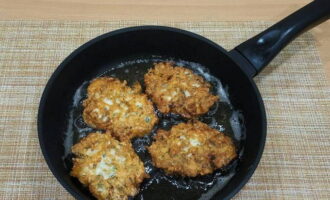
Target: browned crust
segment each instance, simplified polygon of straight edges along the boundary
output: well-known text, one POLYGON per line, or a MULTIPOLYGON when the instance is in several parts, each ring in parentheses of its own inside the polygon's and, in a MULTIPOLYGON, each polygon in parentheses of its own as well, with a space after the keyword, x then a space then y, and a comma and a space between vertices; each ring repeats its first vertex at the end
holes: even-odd
POLYGON ((145 73, 144 79, 146 87, 146 92, 151 98, 161 112, 166 113, 170 113, 170 112, 179 114, 187 118, 191 118, 200 115, 205 114, 216 101, 218 101, 219 97, 211 94, 210 91, 210 84, 204 80, 201 76, 194 74, 192 70, 182 67, 175 66, 171 63, 167 62, 155 63, 154 68, 150 69, 146 75, 145 73))
POLYGON ((133 196, 137 194, 139 190, 139 186, 143 179, 149 177, 145 172, 143 164, 135 153, 129 141, 120 142, 116 140, 108 133, 104 134, 98 133, 90 133, 88 136, 72 147, 72 152, 78 157, 73 160, 74 165, 71 172, 71 176, 78 178, 79 181, 88 188, 95 197, 102 200, 108 199, 117 200, 128 199, 129 196, 133 196), (100 173, 106 169, 105 173, 100 173))
POLYGON ((212 173, 215 170, 223 167, 228 164, 237 157, 236 150, 231 138, 216 130, 209 127, 208 125, 198 121, 192 121, 187 123, 181 123, 175 126, 174 125, 170 131, 159 130, 152 145, 148 149, 152 157, 153 162, 156 167, 164 169, 165 172, 169 174, 178 174, 183 176, 194 177, 198 175, 204 175, 212 173))
POLYGON ((111 130, 115 137, 119 138, 121 140, 127 140, 137 136, 142 136, 150 132, 155 124, 159 121, 154 111, 152 102, 148 99, 146 94, 141 93, 141 87, 139 83, 134 84, 132 88, 127 85, 126 81, 121 82, 121 81, 115 78, 107 77, 102 77, 93 80, 90 84, 87 90, 88 95, 87 99, 83 102, 84 109, 83 114, 84 121, 90 126, 94 128, 106 130, 111 130))

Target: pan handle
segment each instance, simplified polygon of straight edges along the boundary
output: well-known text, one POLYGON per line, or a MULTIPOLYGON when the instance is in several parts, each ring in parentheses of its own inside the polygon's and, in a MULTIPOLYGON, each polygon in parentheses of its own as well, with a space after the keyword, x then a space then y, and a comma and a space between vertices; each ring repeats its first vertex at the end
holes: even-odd
POLYGON ((256 75, 279 53, 283 48, 300 34, 309 29, 325 21, 330 18, 330 0, 315 0, 282 20, 261 33, 246 41, 234 48, 230 53, 233 58, 238 60, 239 63, 246 62, 247 65, 244 65, 245 71, 252 77, 256 75))

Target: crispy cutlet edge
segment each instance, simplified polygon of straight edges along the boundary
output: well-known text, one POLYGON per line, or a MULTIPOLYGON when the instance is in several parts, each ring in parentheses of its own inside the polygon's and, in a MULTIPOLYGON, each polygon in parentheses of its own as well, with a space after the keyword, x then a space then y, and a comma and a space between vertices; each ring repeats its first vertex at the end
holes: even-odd
POLYGON ((149 99, 147 94, 142 92, 142 88, 141 84, 137 81, 131 86, 128 86, 126 80, 122 81, 119 79, 111 77, 100 77, 92 80, 89 85, 87 89, 88 93, 87 92, 87 97, 83 102, 83 118, 86 124, 91 127, 96 129, 107 130, 111 130, 112 134, 111 135, 120 141, 129 140, 135 137, 141 137, 143 136, 152 130, 155 125, 159 122, 159 119, 155 111, 153 101, 149 99), (113 123, 111 120, 105 125, 102 123, 95 123, 93 119, 90 116, 91 111, 90 111, 93 106, 92 107, 88 106, 92 104, 91 96, 93 95, 90 95, 91 91, 89 91, 90 86, 96 81, 103 81, 101 80, 109 81, 113 81, 117 82, 128 89, 129 89, 133 92, 132 96, 137 95, 141 96, 146 104, 150 104, 151 108, 150 113, 148 114, 152 115, 152 119, 153 119, 150 126, 151 126, 150 130, 142 132, 142 133, 132 135, 127 132, 115 133, 113 125, 113 123))
POLYGON ((158 63, 154 63, 154 67, 149 69, 147 73, 144 76, 144 80, 146 87, 146 93, 156 105, 159 111, 165 114, 172 113, 178 114, 186 118, 190 119, 201 116, 202 115, 208 112, 211 107, 220 99, 218 95, 215 95, 208 91, 208 98, 207 102, 211 102, 206 111, 201 113, 197 113, 186 108, 182 105, 173 105, 175 106, 168 105, 156 96, 153 88, 152 87, 154 80, 153 76, 157 76, 155 74, 158 69, 156 68, 161 68, 161 64, 165 65, 165 67, 169 67, 172 71, 176 69, 178 70, 176 71, 188 71, 193 74, 196 78, 197 79, 201 80, 205 88, 208 88, 209 91, 211 87, 210 83, 205 80, 204 77, 194 73, 192 70, 181 66, 177 66, 172 62, 160 62, 158 63), (183 111, 182 112, 173 110, 173 108, 177 107, 182 109, 183 111))
MULTIPOLYGON (((140 189, 140 185, 143 183, 144 179, 150 178, 150 176, 146 171, 144 164, 136 152, 135 152, 131 142, 128 140, 122 141, 118 140, 114 137, 111 135, 111 131, 108 130, 108 131, 104 133, 94 132, 89 133, 86 137, 83 138, 77 143, 71 147, 73 155, 76 156, 73 160, 73 166, 70 172, 70 176, 71 176, 78 179, 81 184, 85 187, 89 189, 89 190, 93 195, 94 196, 99 199, 102 199, 102 196, 101 196, 91 188, 91 184, 87 181, 82 181, 82 180, 79 174, 79 169, 83 163, 88 162, 85 160, 91 158, 82 155, 77 152, 74 153, 74 148, 77 145, 81 144, 81 142, 86 142, 87 139, 88 141, 88 136, 93 133, 92 137, 97 134, 105 134, 111 137, 107 138, 108 139, 112 140, 111 139, 115 140, 120 143, 126 143, 125 148, 129 149, 129 156, 135 156, 139 165, 142 165, 142 171, 144 172, 135 177, 133 185, 135 189, 135 193, 132 195, 127 195, 127 197, 132 197, 139 193, 140 189), (78 163, 78 162, 82 162, 82 163, 78 163), (73 170, 76 169, 78 170, 73 170)), ((102 153, 104 152, 100 152, 98 153, 102 153)))
MULTIPOLYGON (((161 160, 159 162, 158 158, 159 156, 157 151, 157 146, 151 146, 155 144, 156 145, 156 142, 163 142, 164 140, 168 140, 168 138, 171 134, 171 131, 173 127, 168 131, 161 129, 158 130, 153 142, 152 145, 148 147, 147 148, 147 149, 151 156, 153 165, 163 170, 166 174, 171 175, 177 175, 185 177, 193 177, 206 175, 214 172, 214 171, 225 167, 235 160, 238 156, 237 152, 237 148, 232 138, 228 136, 224 133, 210 127, 206 124, 202 122, 195 119, 191 119, 186 123, 181 123, 174 126, 177 126, 181 124, 189 124, 193 125, 193 128, 210 129, 217 132, 217 134, 221 134, 223 138, 222 142, 226 144, 226 148, 233 148, 230 155, 222 165, 217 165, 215 160, 210 157, 207 157, 210 164, 211 164, 211 168, 204 173, 196 171, 195 173, 189 173, 181 166, 175 169, 167 169, 163 168, 160 164, 161 160), (152 156, 154 155, 158 155, 158 156, 152 156), (194 124, 197 123, 197 125, 194 124)), ((221 156, 220 160, 224 158, 222 157, 221 156)), ((215 136, 217 135, 213 135, 213 137, 215 136)))

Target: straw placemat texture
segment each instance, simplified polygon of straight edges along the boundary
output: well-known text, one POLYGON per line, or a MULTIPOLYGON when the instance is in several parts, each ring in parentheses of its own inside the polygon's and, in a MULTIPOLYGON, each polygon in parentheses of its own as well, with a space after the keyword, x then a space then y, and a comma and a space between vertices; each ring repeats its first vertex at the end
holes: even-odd
MULTIPOLYGON (((301 36, 284 50, 259 76, 255 78, 265 102, 268 120, 268 135, 265 150, 260 164, 253 177, 240 193, 234 198, 239 199, 330 199, 330 105, 330 92, 321 61, 312 35, 308 33, 301 36)), ((37 124, 36 119, 39 100, 45 85, 51 74, 62 60, 77 47, 98 35, 122 27, 156 23, 133 21, 97 22, 15 21, 0 21, 0 173, 0 198, 5 200, 12 199, 68 199, 72 198, 54 178, 47 167, 40 150, 37 135, 37 124)), ((186 23, 160 24, 182 28, 205 36, 229 49, 269 26, 271 22, 212 22, 186 23)))

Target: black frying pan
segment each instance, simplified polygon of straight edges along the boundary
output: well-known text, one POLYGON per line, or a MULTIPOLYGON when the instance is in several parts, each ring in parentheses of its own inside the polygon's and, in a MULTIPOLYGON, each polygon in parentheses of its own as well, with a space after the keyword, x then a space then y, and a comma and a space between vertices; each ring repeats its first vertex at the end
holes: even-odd
MULTIPOLYGON (((38 129, 40 145, 46 161, 51 171, 61 184, 77 199, 88 199, 92 198, 88 191, 82 187, 77 180, 69 176, 70 166, 70 155, 65 155, 64 142, 66 129, 73 122, 68 119, 72 113, 72 100, 78 88, 88 81, 105 73, 110 75, 119 63, 128 63, 132 61, 147 60, 153 61, 155 57, 159 60, 183 60, 201 64, 207 68, 213 76, 219 78, 228 91, 232 107, 242 113, 245 121, 241 120, 245 136, 238 144, 241 154, 239 159, 235 161, 226 169, 222 169, 209 176, 190 179, 185 179, 178 177, 163 176, 159 183, 143 183, 141 194, 137 195, 136 199, 196 199, 201 197, 202 193, 209 194, 204 198, 228 199, 234 196, 247 182, 252 175, 258 164, 264 148, 266 133, 266 116, 262 99, 253 79, 279 52, 283 48, 298 35, 307 29, 328 19, 330 15, 330 2, 326 0, 316 0, 271 27, 228 52, 220 46, 209 40, 193 33, 173 28, 156 26, 146 26, 127 28, 111 32, 98 37, 88 42, 76 50, 60 64, 48 82, 41 99, 38 116, 38 129), (213 187, 201 188, 199 182, 214 184, 215 177, 219 182, 227 177, 229 172, 232 176, 219 187, 211 189, 213 187), (173 182, 181 184, 185 187, 174 187, 173 182)), ((130 70, 128 78, 132 79, 141 80, 141 75, 130 70)), ((144 160, 149 155, 140 155, 144 160)), ((158 175, 163 172, 155 170, 158 175)), ((141 64, 134 67, 137 70, 141 64)), ((73 112, 79 112, 79 107, 73 112)))

